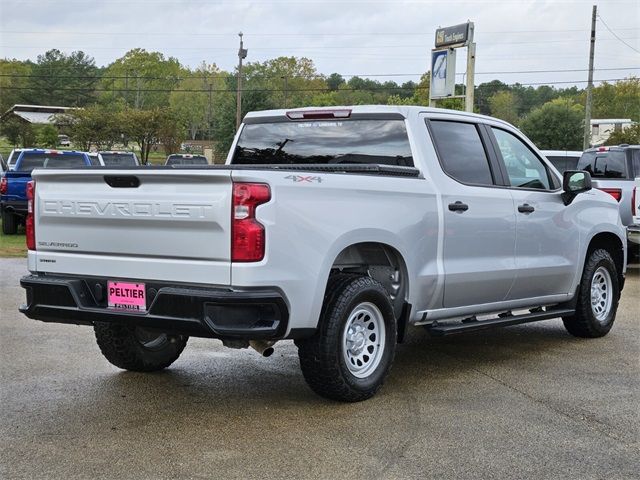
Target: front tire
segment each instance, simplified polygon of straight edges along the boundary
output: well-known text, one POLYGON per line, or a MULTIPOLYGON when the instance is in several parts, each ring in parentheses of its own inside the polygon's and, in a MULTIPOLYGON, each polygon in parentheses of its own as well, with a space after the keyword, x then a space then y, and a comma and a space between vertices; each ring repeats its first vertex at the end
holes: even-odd
POLYGON ((17 217, 13 214, 9 212, 3 211, 2 214, 2 233, 6 235, 13 235, 17 233, 17 229, 18 225, 17 217))
POLYGON ((609 251, 602 249, 597 249, 592 252, 586 261, 579 286, 576 310, 573 316, 563 318, 564 326, 569 333, 577 337, 586 338, 597 338, 606 335, 611 329, 615 320, 620 294, 617 269, 609 251))
POLYGON ((102 353, 109 362, 122 369, 139 372, 151 372, 161 370, 168 367, 180 356, 186 345, 188 337, 184 336, 172 336, 167 334, 138 327, 130 327, 124 325, 98 322, 94 326, 94 331, 98 345, 102 353))
POLYGON ((350 402, 362 401, 371 397, 380 389, 390 369, 394 358, 397 332, 396 321, 389 295, 380 283, 368 277, 340 274, 330 278, 317 331, 314 336, 297 342, 301 367, 304 378, 314 392, 321 396, 329 399, 350 402))

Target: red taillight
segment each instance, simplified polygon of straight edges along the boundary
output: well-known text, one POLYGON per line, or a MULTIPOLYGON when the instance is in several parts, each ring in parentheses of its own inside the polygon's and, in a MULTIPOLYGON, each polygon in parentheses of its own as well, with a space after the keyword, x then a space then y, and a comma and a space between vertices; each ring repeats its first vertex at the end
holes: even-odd
POLYGON ((616 201, 620 202, 620 201, 622 197, 622 191, 621 189, 613 188, 601 188, 601 190, 611 195, 616 201))
POLYGON ((35 233, 35 182, 33 181, 28 182, 26 187, 27 205, 27 215, 25 224, 26 236, 26 242, 28 250, 36 250, 35 233))
POLYGON ((0 181, 0 194, 4 195, 5 194, 7 193, 7 181, 6 177, 3 177, 0 181))
POLYGON ((231 258, 232 262, 249 262, 263 260, 265 252, 265 227, 255 219, 255 212, 258 205, 268 202, 271 198, 269 185, 260 183, 233 183, 231 258))

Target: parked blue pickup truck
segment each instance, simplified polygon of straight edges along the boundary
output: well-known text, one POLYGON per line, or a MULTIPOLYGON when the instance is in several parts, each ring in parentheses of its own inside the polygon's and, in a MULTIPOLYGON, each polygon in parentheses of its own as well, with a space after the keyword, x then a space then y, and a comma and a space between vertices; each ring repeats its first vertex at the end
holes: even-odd
POLYGON ((2 234, 15 234, 19 225, 23 223, 27 212, 26 184, 31 180, 31 172, 36 168, 70 168, 82 166, 90 166, 91 163, 86 153, 75 151, 65 151, 38 149, 24 149, 20 153, 12 168, 5 173, 0 182, 0 207, 2 222, 2 234))

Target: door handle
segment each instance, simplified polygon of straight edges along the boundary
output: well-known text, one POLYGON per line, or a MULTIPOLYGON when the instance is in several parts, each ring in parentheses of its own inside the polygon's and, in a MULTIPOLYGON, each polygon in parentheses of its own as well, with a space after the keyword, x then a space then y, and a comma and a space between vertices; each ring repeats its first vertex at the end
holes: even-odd
POLYGON ((535 208, 532 206, 526 203, 518 206, 518 211, 521 213, 527 213, 525 214, 531 213, 535 211, 535 208))
POLYGON ((450 203, 447 208, 451 211, 458 212, 462 212, 460 213, 467 211, 469 207, 468 205, 460 201, 456 201, 455 203, 450 203))

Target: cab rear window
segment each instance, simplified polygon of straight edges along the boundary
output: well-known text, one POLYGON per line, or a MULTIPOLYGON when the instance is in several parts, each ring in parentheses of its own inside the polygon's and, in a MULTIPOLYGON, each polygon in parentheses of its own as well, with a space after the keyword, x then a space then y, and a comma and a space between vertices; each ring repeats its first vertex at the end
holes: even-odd
POLYGON ((401 166, 413 166, 412 155, 404 120, 383 120, 368 119, 364 120, 279 122, 275 123, 248 124, 244 126, 235 149, 232 164, 286 164, 297 165, 320 164, 377 164, 401 166))
POLYGON ((24 153, 19 165, 19 171, 31 171, 36 168, 72 168, 86 165, 85 159, 82 154, 66 154, 62 155, 58 154, 36 153, 24 153))
POLYGON ((132 154, 114 154, 102 153, 101 156, 103 160, 105 166, 136 166, 137 164, 135 158, 132 154))
POLYGON ((585 152, 579 160, 577 168, 581 170, 587 170, 593 177, 610 178, 628 178, 626 159, 626 152, 618 150, 610 151, 585 152))

